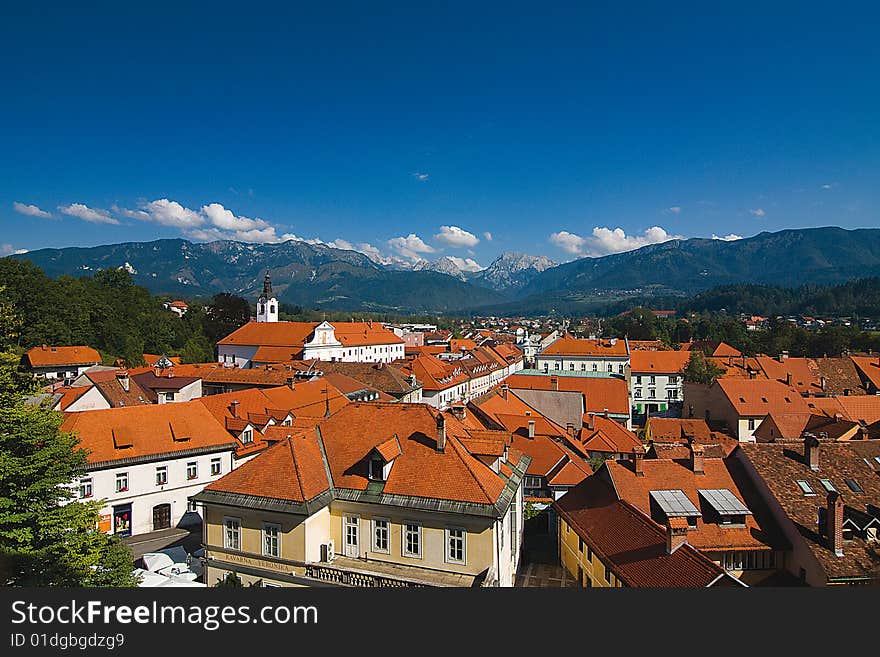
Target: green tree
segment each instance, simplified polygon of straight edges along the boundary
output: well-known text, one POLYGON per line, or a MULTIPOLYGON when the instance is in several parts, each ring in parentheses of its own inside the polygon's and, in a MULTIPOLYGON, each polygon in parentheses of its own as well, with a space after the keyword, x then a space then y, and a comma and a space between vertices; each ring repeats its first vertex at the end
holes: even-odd
POLYGON ((214 361, 214 347, 207 338, 200 333, 189 338, 184 345, 180 355, 183 363, 202 363, 214 361))
MULTIPOLYGON (((85 450, 79 448, 77 436, 61 430, 63 415, 43 405, 25 404, 25 397, 36 389, 35 379, 17 372, 18 357, 3 351, 0 355, 0 585, 41 586, 134 586, 132 553, 117 537, 97 531, 100 502, 83 503, 74 499, 72 484, 84 471, 87 463, 85 450)), ((9 326, 9 308, 0 304, 0 325, 9 326)))
POLYGON ((214 296, 210 307, 206 312, 206 317, 204 325, 204 332, 210 343, 215 343, 249 321, 251 316, 251 307, 249 302, 242 297, 226 293, 222 293, 214 296))
POLYGON ((693 351, 686 366, 683 371, 684 379, 686 382, 706 384, 707 385, 713 383, 722 373, 722 369, 711 360, 707 358, 699 351, 693 351))

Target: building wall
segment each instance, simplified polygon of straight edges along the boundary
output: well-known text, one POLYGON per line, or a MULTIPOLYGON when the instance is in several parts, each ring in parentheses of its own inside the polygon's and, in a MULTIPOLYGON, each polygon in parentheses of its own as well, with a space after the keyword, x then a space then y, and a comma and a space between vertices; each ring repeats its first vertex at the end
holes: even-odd
POLYGON ((257 351, 258 347, 251 345, 221 345, 218 345, 218 362, 223 364, 236 365, 241 368, 251 368, 254 364, 252 360, 257 351))
POLYGON ((639 414, 643 413, 645 404, 656 404, 660 410, 666 410, 671 403, 683 401, 683 378, 680 374, 674 373, 659 374, 655 372, 647 373, 632 372, 630 382, 631 405, 639 414), (637 396, 637 390, 641 390, 641 396, 637 396), (670 377, 674 377, 674 382, 670 382, 670 377), (651 389, 656 394, 650 395, 651 389), (653 375, 654 383, 650 383, 653 375), (672 397, 667 395, 671 391, 672 397))
POLYGON ((183 402, 199 398, 203 396, 203 388, 201 379, 197 379, 196 381, 178 390, 166 390, 156 389, 159 404, 183 402), (172 395, 173 399, 167 399, 168 394, 172 395))
POLYGON ((66 408, 64 412, 77 412, 89 410, 108 409, 111 407, 108 401, 100 392, 98 388, 93 386, 90 390, 80 397, 66 408))
POLYGON ((93 494, 89 499, 104 500, 100 512, 102 516, 101 530, 113 533, 113 507, 132 504, 131 521, 131 535, 153 532, 153 508, 158 505, 171 504, 171 527, 176 527, 187 512, 187 498, 199 492, 209 483, 230 472, 233 466, 232 450, 222 452, 156 461, 134 465, 125 465, 99 470, 91 470, 79 480, 91 477, 93 494), (116 473, 128 472, 128 491, 116 493, 116 473), (167 485, 156 486, 156 470, 157 466, 168 466, 167 485), (198 475, 196 479, 186 480, 186 469, 189 462, 198 463, 198 475), (213 458, 221 458, 221 474, 214 476, 210 475, 210 465, 213 458))
MULTIPOLYGON (((747 421, 740 418, 736 410, 731 404, 719 386, 715 385, 711 386, 695 383, 684 383, 684 399, 682 413, 683 418, 707 419, 726 423, 730 431, 735 432, 739 440, 754 440, 752 436, 753 430, 749 430, 747 421)), ((758 419, 755 424, 755 428, 761 423, 758 419)))
POLYGON ((623 374, 627 371, 630 361, 628 357, 612 357, 590 356, 586 357, 572 356, 553 356, 538 354, 535 359, 536 363, 536 369, 549 372, 557 371, 574 372, 600 372, 616 374, 623 374))
POLYGON ((560 561, 572 577, 583 587, 622 587, 623 585, 606 566, 602 561, 589 547, 586 541, 582 541, 575 530, 568 526, 564 518, 558 517, 560 561))
POLYGON ((73 365, 61 365, 50 367, 39 367, 31 368, 31 372, 36 376, 41 376, 47 379, 57 379, 74 378, 83 374, 88 368, 101 364, 97 362, 90 364, 77 366, 73 365))

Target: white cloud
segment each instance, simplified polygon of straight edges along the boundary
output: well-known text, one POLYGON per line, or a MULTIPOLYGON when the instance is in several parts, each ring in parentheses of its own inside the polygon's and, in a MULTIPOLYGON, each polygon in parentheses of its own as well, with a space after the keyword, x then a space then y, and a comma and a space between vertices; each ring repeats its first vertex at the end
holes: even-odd
POLYGON ((484 237, 487 241, 492 241, 493 239, 492 233, 488 231, 487 231, 483 233, 484 237))
POLYGON ((14 254, 23 254, 28 252, 28 249, 16 249, 10 244, 0 244, 0 257, 3 257, 14 254))
POLYGON ((678 214, 682 211, 680 206, 673 206, 666 209, 666 212, 674 214, 678 214))
POLYGON ((585 237, 566 231, 562 231, 551 234, 549 239, 551 243, 571 254, 582 256, 599 256, 633 250, 645 246, 681 238, 682 236, 668 234, 666 230, 658 226, 647 228, 642 235, 627 235, 620 227, 613 230, 606 227, 594 227, 591 236, 585 237))
POLYGON ((838 183, 834 182, 830 183, 826 183, 821 185, 821 189, 828 190, 837 187, 838 183))
POLYGON ((711 239, 715 240, 730 241, 734 241, 739 240, 744 238, 739 235, 732 233, 725 236, 719 236, 713 233, 711 239))
POLYGON ((24 215, 45 218, 51 218, 53 215, 49 212, 45 211, 34 205, 28 205, 18 202, 13 202, 13 207, 16 212, 24 215))
POLYGON ((440 232, 434 236, 436 240, 449 246, 457 248, 472 247, 479 243, 479 239, 473 234, 457 226, 440 226, 440 232))
POLYGON ((766 214, 765 210, 761 208, 758 208, 749 210, 751 214, 756 216, 761 217, 765 216, 766 214))
POLYGON ((112 216, 107 210, 90 208, 84 204, 74 203, 67 206, 58 206, 58 210, 64 214, 76 217, 88 222, 118 225, 120 222, 112 216))
POLYGON ((454 263, 460 270, 468 272, 474 272, 481 271, 485 268, 471 258, 461 258, 453 256, 445 256, 454 263))
POLYGON ((411 232, 407 237, 398 237, 388 240, 388 246, 402 256, 412 261, 416 261, 420 259, 419 253, 434 253, 435 249, 424 242, 421 238, 411 232))
POLYGON ((412 174, 414 178, 421 182, 426 182, 429 178, 429 174, 425 173, 416 172, 412 174))
POLYGON ((134 212, 131 216, 153 222, 160 225, 176 227, 183 229, 189 229, 203 225, 206 219, 198 212, 187 208, 176 202, 166 198, 140 204, 142 211, 141 213, 134 212))
POLYGON ((273 236, 275 229, 267 222, 258 218, 253 219, 242 216, 237 216, 232 212, 219 203, 212 203, 202 207, 201 212, 212 225, 222 230, 238 232, 264 231, 271 228, 273 236))

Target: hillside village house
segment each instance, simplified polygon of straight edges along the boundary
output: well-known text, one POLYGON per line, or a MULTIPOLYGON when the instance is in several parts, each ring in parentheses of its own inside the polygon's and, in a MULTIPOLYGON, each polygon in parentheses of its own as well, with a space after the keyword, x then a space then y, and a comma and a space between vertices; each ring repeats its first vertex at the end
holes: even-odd
POLYGON ((780 441, 742 445, 736 455, 793 547, 783 562, 787 572, 805 584, 813 586, 880 584, 880 450, 880 440, 852 440, 848 441, 818 440, 815 435, 808 434, 800 441, 780 441))
POLYGON ((760 379, 731 379, 721 378, 709 385, 690 383, 685 384, 683 417, 701 419, 725 424, 732 435, 744 442, 754 442, 755 431, 768 414, 784 415, 794 413, 810 413, 810 406, 796 389, 774 380, 760 379))
POLYGON ((445 361, 431 354, 423 353, 408 359, 404 362, 396 363, 392 365, 405 375, 422 384, 422 401, 437 409, 445 409, 455 403, 465 402, 469 399, 470 377, 468 372, 456 361, 445 361))
POLYGON ((558 546, 560 563, 582 587, 672 588, 702 588, 718 586, 742 586, 741 582, 684 540, 687 529, 677 522, 667 529, 653 521, 632 504, 615 496, 610 486, 594 475, 586 479, 552 505, 558 517, 558 546))
POLYGON ((441 413, 424 404, 351 403, 331 417, 291 427, 286 438, 193 497, 204 509, 203 540, 206 553, 206 582, 211 585, 234 571, 245 582, 276 586, 332 585, 345 586, 512 586, 519 561, 523 530, 522 479, 530 460, 511 446, 504 432, 472 432, 450 413, 441 413))
POLYGON ((635 413, 639 415, 662 412, 683 401, 683 372, 690 358, 690 351, 635 350, 631 353, 630 364, 631 371, 630 378, 631 404, 635 413))
POLYGON ((555 341, 535 357, 536 369, 544 373, 571 374, 626 375, 630 364, 630 351, 627 339, 576 339, 567 334, 555 341))
POLYGON ((196 402, 163 406, 151 405, 67 413, 61 429, 77 433, 82 447, 88 451, 88 464, 85 474, 75 483, 80 500, 103 500, 99 530, 123 536, 135 535, 188 524, 199 524, 198 508, 188 502, 188 498, 232 469, 236 442, 203 406, 196 402))
POLYGON ((90 347, 84 346, 52 346, 42 345, 28 350, 23 357, 23 363, 28 370, 35 375, 50 379, 71 380, 82 374, 88 368, 101 364, 102 358, 98 351, 90 347))

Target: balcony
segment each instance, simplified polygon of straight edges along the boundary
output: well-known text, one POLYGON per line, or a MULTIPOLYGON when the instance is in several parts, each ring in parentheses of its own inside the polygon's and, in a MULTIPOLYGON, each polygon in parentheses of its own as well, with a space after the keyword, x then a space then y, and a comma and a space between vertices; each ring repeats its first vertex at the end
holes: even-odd
POLYGON ((305 567, 305 576, 314 579, 337 584, 341 586, 387 588, 412 587, 473 587, 482 585, 482 577, 478 575, 461 574, 447 571, 442 571, 373 560, 369 561, 353 558, 337 556, 331 564, 319 563, 308 563, 305 567))

